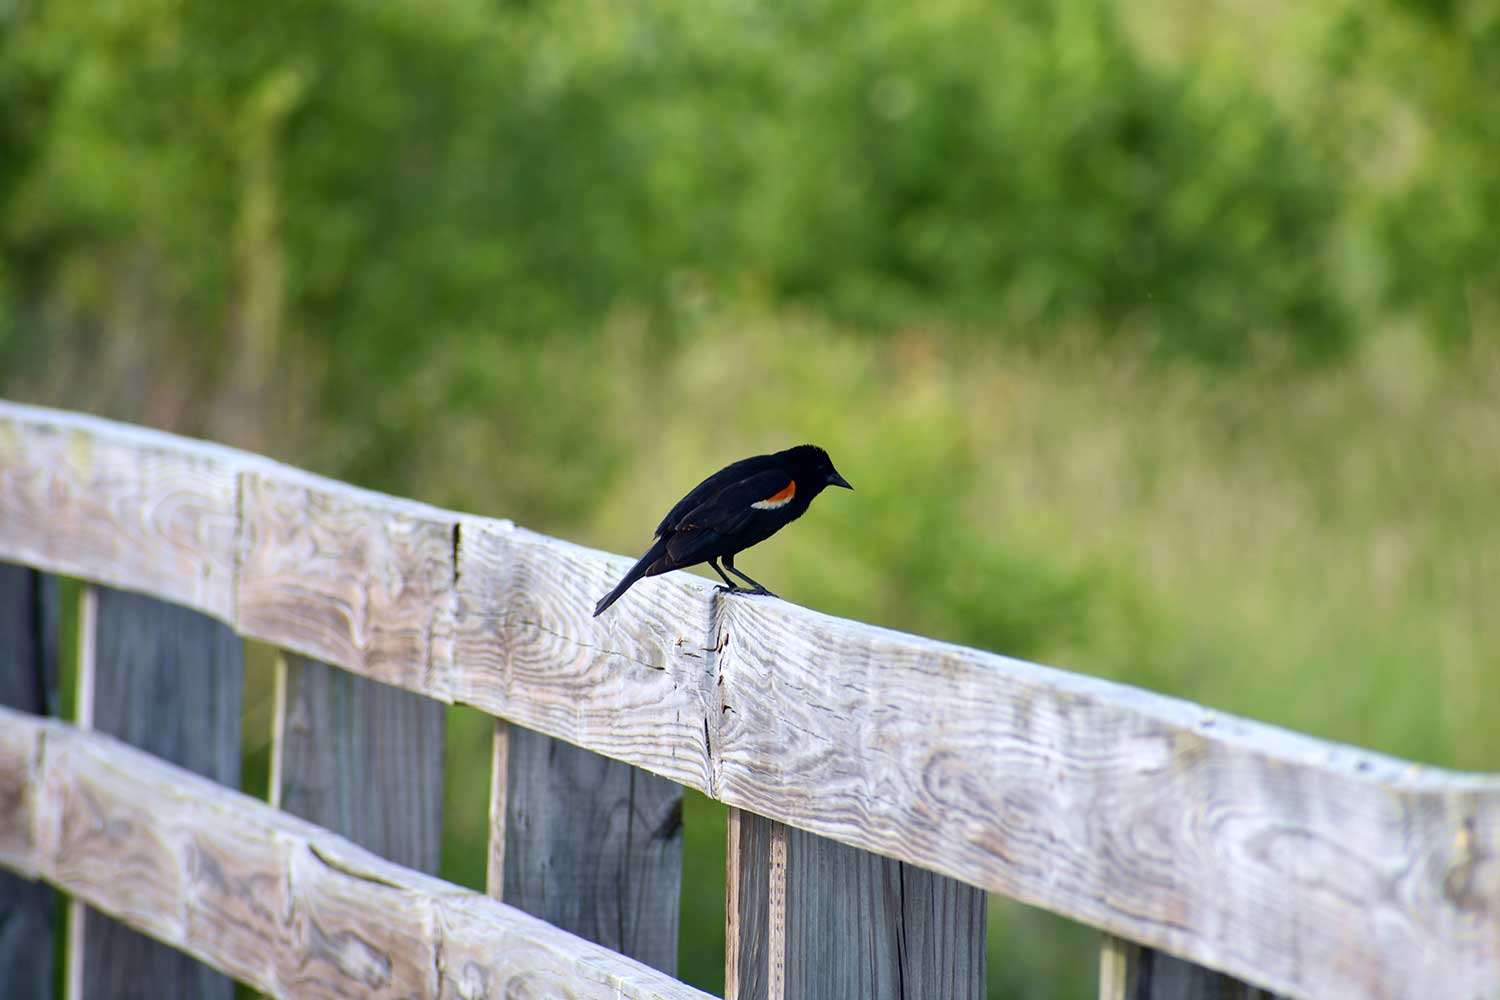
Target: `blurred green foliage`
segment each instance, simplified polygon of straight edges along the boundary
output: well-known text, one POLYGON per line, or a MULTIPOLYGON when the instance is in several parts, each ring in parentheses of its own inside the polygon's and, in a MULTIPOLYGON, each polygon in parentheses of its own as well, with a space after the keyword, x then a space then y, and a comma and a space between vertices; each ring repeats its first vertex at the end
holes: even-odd
MULTIPOLYGON (((244 210, 264 160, 272 161, 288 334, 325 359, 319 380, 330 405, 352 405, 368 382, 407 374, 437 346, 576 331, 625 306, 681 321, 706 300, 752 296, 806 306, 873 330, 930 321, 1011 337, 1046 337, 1064 324, 1221 362, 1242 362, 1265 345, 1316 358, 1336 354, 1393 308, 1428 316, 1436 336, 1467 339, 1500 280, 1497 16, 1488 4, 1349 5, 1294 19, 1303 89, 1292 106, 1258 84, 1253 67, 1219 59, 1165 66, 1141 51, 1111 0, 910 5, 829 0, 798 4, 653 2, 624 8, 582 0, 547 5, 279 0, 257 7, 150 0, 109 5, 53 0, 4 19, 0 178, 8 272, 30 265, 21 303, 10 280, 9 309, 63 309, 72 323, 105 322, 121 254, 147 260, 130 273, 185 338, 226 326, 256 246, 244 210)), ((370 433, 402 445, 403 411, 395 407, 370 433)))
MULTIPOLYGON (((29 0, 0 5, 0 392, 213 436, 362 483, 612 548, 636 551, 663 508, 713 467, 803 439, 825 444, 859 491, 822 500, 801 525, 745 558, 784 595, 835 612, 1085 670, 1421 760, 1494 770, 1500 757, 1500 634, 1489 612, 1500 585, 1495 449, 1500 418, 1500 6, 1490 0, 1333 0, 1316 6, 1180 0, 695 2, 270 0, 254 5, 162 0, 29 0)), ((1031 911, 1006 906, 995 912, 994 996, 1077 996, 1090 990, 1089 935, 1031 911)), ((683 971, 696 982, 717 985, 722 811, 696 797, 689 804, 683 971)), ((445 872, 481 885, 488 723, 454 710, 445 872)))

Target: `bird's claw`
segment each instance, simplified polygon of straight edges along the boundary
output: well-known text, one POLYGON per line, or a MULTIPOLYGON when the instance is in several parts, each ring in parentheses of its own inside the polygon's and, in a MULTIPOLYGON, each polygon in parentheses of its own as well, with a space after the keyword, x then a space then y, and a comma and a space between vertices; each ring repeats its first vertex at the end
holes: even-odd
POLYGON ((766 596, 779 599, 776 594, 762 587, 750 588, 718 584, 713 587, 716 592, 728 594, 743 594, 749 596, 766 596))

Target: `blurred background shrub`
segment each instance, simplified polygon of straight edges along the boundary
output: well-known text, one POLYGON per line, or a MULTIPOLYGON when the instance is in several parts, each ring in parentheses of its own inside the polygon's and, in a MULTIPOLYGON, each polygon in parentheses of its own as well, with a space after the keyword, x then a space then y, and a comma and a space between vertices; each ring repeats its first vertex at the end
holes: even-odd
MULTIPOLYGON (((1437 764, 1500 767, 1500 629, 1490 611, 1500 590, 1500 344, 1500 6, 1490 0, 1331 0, 1319 6, 1173 0, 684 2, 271 0, 255 5, 158 0, 0 2, 0 392, 236 443, 360 483, 634 553, 665 506, 705 473, 741 455, 811 439, 827 446, 859 492, 823 503, 797 531, 758 550, 751 571, 790 598, 835 612, 1123 679, 1286 725, 1437 764)), ((996 904, 995 997, 1082 996, 1091 989, 1090 936, 1027 910, 996 904)), ((717 989, 722 811, 690 801, 684 973, 717 989)), ((479 885, 484 721, 454 716, 448 875, 479 885)))

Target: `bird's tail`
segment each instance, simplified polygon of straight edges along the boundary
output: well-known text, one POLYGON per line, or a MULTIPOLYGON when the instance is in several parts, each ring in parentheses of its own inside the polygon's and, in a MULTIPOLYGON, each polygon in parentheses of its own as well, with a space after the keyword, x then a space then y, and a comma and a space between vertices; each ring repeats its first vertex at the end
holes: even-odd
POLYGON ((665 538, 659 538, 625 575, 613 590, 598 602, 594 611, 594 617, 598 616, 615 602, 637 581, 648 574, 653 564, 665 554, 667 545, 665 538))

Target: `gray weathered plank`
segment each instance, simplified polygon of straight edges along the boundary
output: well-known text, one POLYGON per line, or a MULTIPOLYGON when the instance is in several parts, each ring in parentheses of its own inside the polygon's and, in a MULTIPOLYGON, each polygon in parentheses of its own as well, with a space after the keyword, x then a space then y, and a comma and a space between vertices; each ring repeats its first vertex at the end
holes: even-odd
MULTIPOLYGON (((681 854, 681 785, 512 723, 496 731, 496 764, 504 745, 508 781, 492 798, 492 811, 503 802, 504 813, 492 815, 490 882, 500 881, 505 901, 569 930, 670 972, 676 970, 681 854)), ((614 694, 623 690, 679 709, 679 725, 693 730, 687 738, 701 740, 703 690, 708 687, 703 652, 681 641, 672 648, 697 653, 675 655, 673 665, 601 649, 579 658, 576 647, 549 632, 556 612, 545 599, 561 580, 592 587, 600 577, 599 570, 573 581, 574 549, 500 522, 466 520, 460 528, 458 601, 468 627, 455 638, 455 676, 467 679, 454 696, 496 710, 513 690, 522 693, 509 716, 520 724, 546 717, 565 736, 591 731, 647 750, 665 736, 657 759, 669 774, 683 769, 702 780, 702 750, 677 765, 669 733, 636 731, 608 724, 614 694), (598 699, 605 711, 599 721, 589 717, 598 699), (624 684, 610 679, 622 672, 624 684)))
POLYGON ((458 515, 356 489, 279 466, 247 470, 239 481, 241 514, 235 620, 242 634, 323 660, 378 680, 447 701, 452 657, 452 627, 458 515))
POLYGON ((682 840, 682 787, 670 781, 591 752, 513 725, 509 734, 509 784, 505 825, 503 899, 508 903, 564 929, 669 973, 676 973, 682 840))
MULTIPOLYGON (((338 517, 379 530, 363 549, 361 529, 333 533, 327 572, 362 582, 328 588, 320 575, 312 620, 286 626, 317 638, 340 665, 471 704, 699 789, 724 802, 860 848, 921 865, 1281 992, 1296 995, 1477 995, 1500 976, 1500 778, 1444 772, 1325 743, 1123 686, 823 616, 776 600, 719 596, 690 576, 643 580, 619 606, 595 620, 591 606, 627 562, 499 524, 442 513, 386 518, 401 503, 323 481, 256 530, 244 524, 238 550, 255 563, 261 531, 286 531, 293 543, 255 569, 263 579, 291 573, 297 559, 322 559, 320 516, 298 520, 296 511, 323 494, 338 517), (371 641, 361 601, 397 606, 395 639, 371 641), (427 556, 449 523, 460 525, 457 562, 427 556), (430 629, 403 602, 408 579, 431 616, 430 629), (459 572, 452 606, 443 599, 443 567, 459 572), (401 570, 381 578, 378 566, 387 543, 401 570), (451 606, 458 657, 450 656, 444 608, 451 606)), ((195 592, 199 580, 172 560, 148 566, 95 540, 79 573, 91 579, 129 578, 133 586, 195 592)), ((64 555, 77 528, 33 515, 22 533, 0 518, 1 545, 64 555)), ((72 468, 60 450, 6 446, 3 475, 29 483, 72 468)), ((64 435, 120 435, 119 426, 46 412, 64 435)), ((114 483, 94 476, 88 488, 108 507, 114 483)), ((9 434, 21 419, 9 405, 0 419, 9 434)), ((127 476, 121 502, 140 507, 127 476)), ((272 621, 297 612, 285 596, 272 621)), ((276 469, 273 484, 298 477, 276 469)))
MULTIPOLYGON (((642 964, 561 931, 511 907, 383 860, 324 829, 96 733, 0 708, 0 789, 22 788, 22 800, 34 803, 19 848, 25 860, 1 852, 0 863, 38 870, 48 881, 94 906, 274 996, 288 998, 409 997, 415 1000, 474 1000, 481 997, 556 997, 568 1000, 709 1000, 708 996, 642 964)), ((0 820, 0 853, 8 844, 6 819, 0 820)))
POLYGON ((1500 833, 1500 780, 1424 768, 1222 715, 1144 691, 820 615, 779 601, 718 597, 693 580, 646 580, 632 592, 629 613, 592 618, 592 604, 625 562, 524 533, 465 521, 462 534, 455 696, 548 733, 666 774, 734 805, 1142 940, 1289 994, 1423 995, 1435 980, 1449 982, 1460 996, 1500 976, 1500 868, 1483 847, 1500 833), (1328 893, 1321 871, 1288 862, 1306 847, 1349 869, 1351 892, 1328 893), (1347 963, 1349 927, 1359 928, 1359 963, 1347 963), (716 616, 708 636, 698 631, 705 613, 716 616), (1380 889, 1392 877, 1402 886, 1394 895, 1380 889), (1360 828, 1349 852, 1351 816, 1360 828))
POLYGON ((1428 996, 1439 982, 1446 996, 1480 997, 1500 978, 1500 853, 1500 807, 1494 779, 1441 773, 1231 718, 1142 691, 838 620, 778 602, 731 599, 722 614, 723 652, 717 659, 725 707, 716 758, 722 800, 887 856, 921 859, 935 870, 1172 951, 1278 992, 1307 995, 1428 996))
POLYGON ((690 787, 707 790, 712 782, 706 730, 715 725, 712 649, 704 649, 712 629, 701 581, 681 575, 644 582, 639 589, 652 594, 654 614, 638 618, 618 614, 595 619, 581 613, 615 582, 631 563, 501 523, 471 518, 461 524, 453 697, 513 722, 636 765, 690 787))
MULTIPOLYGON (((155 755, 234 788, 239 781, 243 643, 229 628, 195 611, 123 591, 105 589, 99 592, 92 726, 155 755)), ((82 928, 81 997, 132 997, 148 991, 154 996, 233 997, 233 984, 226 976, 95 911, 87 912, 82 928)), ((116 876, 127 882, 136 873, 120 872, 116 876)))
POLYGON ((799 997, 819 997, 831 1000, 922 1000, 929 997, 976 998, 985 996, 985 894, 980 890, 919 868, 830 841, 739 810, 730 845, 740 856, 728 909, 738 915, 738 925, 731 919, 726 981, 738 988, 725 990, 733 1000, 782 1000, 799 997))
MULTIPOLYGON (((980 889, 907 863, 856 851, 879 865, 882 879, 893 881, 900 900, 899 910, 892 908, 882 920, 897 921, 895 931, 899 941, 898 954, 881 959, 899 967, 899 996, 909 1000, 925 997, 983 998, 986 994, 987 895, 980 889)), ((856 849, 803 832, 800 836, 813 839, 819 856, 856 849)))
POLYGON ((273 751, 273 802, 288 812, 321 825, 398 864, 427 873, 436 873, 440 861, 443 781, 444 704, 288 652, 278 672, 278 717, 273 751))
MULTIPOLYGON (((37 755, 40 749, 35 738, 36 728, 18 726, 0 728, 0 807, 0 867, 31 879, 43 871, 35 838, 40 786, 38 772, 42 762, 37 755)), ((0 705, 0 718, 22 718, 22 714, 0 705)))
MULTIPOLYGON (((56 702, 57 666, 57 579, 24 567, 0 563, 0 705, 40 715, 47 715, 56 702)), ((56 894, 46 884, 0 869, 0 980, 7 996, 20 1000, 42 1000, 53 995, 54 926, 58 909, 56 894)), ((30 805, 28 789, 0 782, 0 860, 27 854, 30 805)), ((27 774, 25 762, 12 773, 27 774)), ((0 755, 7 752, 6 745, 0 743, 0 755)))
POLYGON ((157 596, 195 608, 227 622, 232 620, 236 519, 236 473, 239 468, 265 461, 230 449, 113 422, 0 400, 0 558, 157 596))
POLYGON ((1099 1000, 1276 1000, 1274 994, 1248 985, 1223 974, 1193 964, 1170 955, 1107 936, 1101 947, 1099 1000))
POLYGON ((785 872, 787 828, 757 815, 732 808, 728 811, 728 843, 726 855, 726 1000, 785 1000, 785 872))

